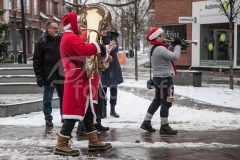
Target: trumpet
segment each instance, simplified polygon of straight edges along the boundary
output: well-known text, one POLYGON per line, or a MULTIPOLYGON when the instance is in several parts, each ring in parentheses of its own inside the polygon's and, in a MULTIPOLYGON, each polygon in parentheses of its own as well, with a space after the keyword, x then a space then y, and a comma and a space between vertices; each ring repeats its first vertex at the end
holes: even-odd
MULTIPOLYGON (((198 39, 192 40, 194 41, 190 40, 185 40, 179 37, 178 37, 181 41, 181 46, 184 47, 189 47, 191 43, 197 45, 198 41, 198 39)), ((165 42, 169 45, 171 45, 172 42, 174 42, 174 38, 170 38, 168 39, 164 39, 165 42)))

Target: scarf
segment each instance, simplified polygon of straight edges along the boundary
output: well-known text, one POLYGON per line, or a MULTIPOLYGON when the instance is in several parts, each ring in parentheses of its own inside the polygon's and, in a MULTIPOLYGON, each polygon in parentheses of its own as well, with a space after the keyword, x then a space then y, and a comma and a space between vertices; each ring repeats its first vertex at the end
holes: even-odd
MULTIPOLYGON (((156 40, 152 41, 149 43, 152 45, 161 45, 167 48, 168 49, 167 45, 166 44, 166 43, 156 41, 156 40)), ((178 73, 176 69, 176 67, 173 61, 171 59, 171 63, 173 67, 175 73, 177 76, 178 73)))

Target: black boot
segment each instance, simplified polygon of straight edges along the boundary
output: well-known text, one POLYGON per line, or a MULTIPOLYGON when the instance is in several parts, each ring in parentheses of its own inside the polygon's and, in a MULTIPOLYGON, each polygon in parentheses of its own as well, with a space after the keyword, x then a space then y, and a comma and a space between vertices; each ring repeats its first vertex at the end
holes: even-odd
POLYGON ((52 120, 48 119, 46 121, 46 126, 49 127, 53 127, 53 125, 52 120))
POLYGON ((80 121, 77 128, 76 134, 79 136, 85 136, 85 130, 83 124, 84 123, 80 121))
POLYGON ((101 116, 102 119, 107 117, 107 105, 104 105, 102 108, 102 118, 101 116))
POLYGON ((115 111, 115 104, 111 104, 111 110, 110 115, 115 117, 118 118, 119 118, 119 116, 115 111))
POLYGON ((96 124, 94 125, 97 130, 100 131, 108 131, 109 129, 109 127, 105 127, 100 124, 96 124))
POLYGON ((149 132, 154 132, 157 130, 153 128, 152 127, 151 122, 149 119, 148 121, 144 120, 140 128, 148 131, 149 132))
POLYGON ((161 125, 160 132, 160 134, 176 135, 178 132, 177 130, 173 130, 169 125, 169 123, 161 125))

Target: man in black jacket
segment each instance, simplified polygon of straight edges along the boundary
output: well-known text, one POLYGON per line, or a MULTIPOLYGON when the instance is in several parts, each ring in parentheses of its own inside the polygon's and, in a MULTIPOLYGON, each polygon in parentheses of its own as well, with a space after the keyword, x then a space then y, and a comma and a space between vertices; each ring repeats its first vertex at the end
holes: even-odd
POLYGON ((59 44, 60 46, 61 37, 58 33, 59 28, 57 23, 50 21, 46 23, 46 32, 45 32, 40 36, 39 40, 36 45, 33 58, 33 66, 36 77, 37 85, 44 88, 43 95, 43 110, 46 122, 46 126, 51 127, 53 126, 52 120, 53 118, 51 114, 52 112, 52 102, 53 94, 56 87, 56 89, 58 94, 60 106, 60 113, 62 116, 62 108, 63 92, 64 75, 62 61, 61 63, 60 51, 59 44))

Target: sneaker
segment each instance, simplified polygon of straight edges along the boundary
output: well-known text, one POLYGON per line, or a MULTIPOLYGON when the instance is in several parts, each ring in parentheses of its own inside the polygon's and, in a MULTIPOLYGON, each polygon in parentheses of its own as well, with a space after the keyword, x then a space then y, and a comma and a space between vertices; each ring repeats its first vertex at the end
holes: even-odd
POLYGON ((53 127, 53 125, 52 120, 48 120, 50 119, 46 120, 46 126, 49 127, 53 127))
POLYGON ((160 132, 159 130, 160 134, 176 135, 178 132, 177 130, 173 130, 169 125, 168 123, 166 124, 161 125, 160 132))

